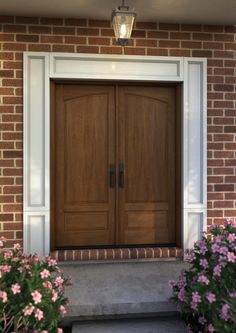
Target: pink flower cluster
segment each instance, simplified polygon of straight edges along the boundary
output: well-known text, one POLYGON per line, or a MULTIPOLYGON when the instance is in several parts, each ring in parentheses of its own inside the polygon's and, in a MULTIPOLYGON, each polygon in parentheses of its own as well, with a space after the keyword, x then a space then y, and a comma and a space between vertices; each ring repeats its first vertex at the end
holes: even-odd
POLYGON ((235 306, 236 292, 236 281, 233 276, 236 276, 236 221, 232 219, 227 219, 224 226, 211 226, 211 235, 204 235, 201 240, 197 241, 192 249, 186 251, 186 257, 190 264, 189 269, 182 273, 177 282, 170 281, 170 285, 173 291, 173 295, 172 299, 176 304, 182 315, 188 325, 188 332, 194 333, 207 332, 231 332, 235 324, 235 316, 236 310, 235 306), (213 312, 217 316, 212 316, 213 312))

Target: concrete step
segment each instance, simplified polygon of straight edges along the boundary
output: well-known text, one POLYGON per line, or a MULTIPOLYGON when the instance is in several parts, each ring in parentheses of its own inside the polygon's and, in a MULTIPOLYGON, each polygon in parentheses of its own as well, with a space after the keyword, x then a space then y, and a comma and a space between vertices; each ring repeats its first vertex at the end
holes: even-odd
POLYGON ((72 333, 187 333, 186 325, 178 318, 147 318, 145 319, 129 319, 109 320, 77 323, 73 324, 72 333))
POLYGON ((69 324, 76 321, 125 318, 149 317, 164 316, 168 315, 173 316, 177 314, 175 306, 168 301, 171 294, 171 290, 167 283, 171 279, 176 279, 182 270, 187 264, 181 261, 132 262, 124 261, 126 262, 102 263, 70 263, 64 263, 60 265, 64 273, 72 277, 73 285, 68 288, 67 295, 71 299, 71 304, 68 308, 68 313, 64 320, 65 323, 69 324))

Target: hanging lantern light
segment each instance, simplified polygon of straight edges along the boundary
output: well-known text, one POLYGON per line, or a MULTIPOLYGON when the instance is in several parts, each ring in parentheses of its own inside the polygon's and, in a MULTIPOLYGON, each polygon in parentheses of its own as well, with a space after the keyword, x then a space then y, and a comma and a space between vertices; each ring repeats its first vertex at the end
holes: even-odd
POLYGON ((136 12, 135 14, 134 10, 129 10, 129 6, 124 6, 124 0, 122 0, 122 6, 119 6, 119 7, 112 10, 112 23, 117 43, 122 46, 123 46, 127 45, 129 40, 131 36, 133 26, 136 16, 136 12))

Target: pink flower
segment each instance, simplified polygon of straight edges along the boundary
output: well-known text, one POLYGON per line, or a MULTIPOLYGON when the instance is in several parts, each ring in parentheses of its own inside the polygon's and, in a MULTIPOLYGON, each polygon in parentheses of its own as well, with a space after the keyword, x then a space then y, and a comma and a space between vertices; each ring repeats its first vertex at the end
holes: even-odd
POLYGON ((7 294, 5 291, 1 291, 0 289, 0 299, 2 299, 2 302, 5 303, 6 303, 8 299, 7 294))
POLYGON ((13 252, 10 250, 4 253, 4 259, 6 260, 12 257, 13 256, 13 252))
POLYGON ((221 243, 222 239, 222 236, 220 235, 218 235, 214 237, 214 241, 217 243, 221 243))
POLYGON ((21 292, 21 288, 19 284, 17 282, 15 285, 14 283, 11 287, 11 291, 12 289, 13 294, 16 294, 21 292))
POLYGON ((0 267, 0 271, 4 272, 2 273, 7 273, 11 271, 11 266, 7 265, 1 265, 0 267))
POLYGON ((57 333, 63 333, 63 330, 60 328, 59 327, 57 333))
POLYGON ((40 321, 44 316, 43 311, 42 311, 39 309, 37 309, 35 314, 35 318, 36 318, 40 321))
POLYGON ((236 259, 236 257, 233 252, 228 252, 227 255, 228 262, 232 262, 235 263, 236 259))
POLYGON ((215 253, 219 252, 220 248, 220 246, 218 244, 214 243, 211 247, 213 253, 215 253))
POLYGON ((169 280, 169 281, 168 283, 169 287, 173 288, 175 284, 175 281, 173 280, 169 280))
POLYGON ((51 275, 49 271, 46 269, 44 269, 40 274, 41 278, 46 278, 50 276, 51 275))
POLYGON ((209 280, 206 276, 202 275, 200 275, 197 280, 199 282, 203 284, 209 285, 207 284, 209 284, 209 280))
POLYGON ((41 302, 42 294, 41 296, 41 292, 40 294, 36 289, 36 291, 31 293, 34 303, 37 304, 41 302))
POLYGON ((221 273, 221 267, 222 266, 218 265, 216 266, 215 266, 213 271, 213 275, 216 276, 220 277, 221 273))
POLYGON ((52 289, 52 283, 49 281, 44 281, 42 284, 44 287, 50 290, 52 289))
POLYGON ((226 322, 228 319, 228 312, 229 308, 230 308, 228 304, 224 304, 221 309, 221 311, 220 315, 221 319, 225 320, 226 322))
POLYGON ((56 260, 49 258, 48 259, 48 266, 51 267, 56 266, 57 263, 56 260))
POLYGON ((207 259, 200 259, 200 264, 203 268, 207 269, 205 268, 208 268, 209 265, 207 259))
POLYGON ((1 236, 0 239, 0 247, 3 247, 4 245, 5 242, 6 244, 7 239, 3 236, 1 236))
POLYGON ((209 303, 212 303, 216 301, 216 299, 215 294, 214 294, 210 292, 208 293, 207 294, 206 298, 208 299, 209 303))
POLYGON ((64 306, 61 305, 60 308, 60 312, 62 315, 66 314, 66 310, 64 306))
POLYGON ((185 292, 184 288, 181 288, 179 292, 178 293, 178 299, 182 301, 186 300, 185 299, 185 292))
POLYGON ((33 313, 34 309, 34 307, 31 302, 29 305, 25 307, 22 311, 24 315, 25 316, 29 316, 33 313))
POLYGON ((235 233, 231 233, 233 234, 229 234, 227 238, 227 239, 230 243, 235 241, 236 240, 236 236, 235 233))
POLYGON ((198 322, 203 325, 206 323, 206 319, 203 317, 199 317, 198 322))
POLYGON ((50 333, 48 331, 44 330, 39 333, 50 333))
POLYGON ((18 262, 20 259, 18 257, 14 257, 14 259, 13 257, 11 261, 14 263, 18 262))
POLYGON ((201 301, 201 297, 198 292, 193 292, 192 295, 192 301, 196 303, 200 303, 201 301))
POLYGON ((231 298, 236 298, 236 291, 232 291, 234 292, 230 292, 229 295, 231 298))
POLYGON ((220 248, 220 253, 226 255, 227 255, 228 251, 228 248, 225 246, 224 246, 220 248))
POLYGON ((57 277, 55 280, 55 284, 57 287, 61 285, 64 281, 64 278, 63 280, 61 276, 57 277))
POLYGON ((53 294, 52 298, 51 298, 54 303, 58 298, 58 293, 54 291, 53 290, 53 294))
POLYGON ((208 332, 212 332, 210 333, 215 332, 215 330, 212 324, 209 324, 208 327, 208 332))
POLYGON ((15 244, 14 245, 14 249, 19 250, 21 247, 22 246, 18 243, 17 243, 15 244))

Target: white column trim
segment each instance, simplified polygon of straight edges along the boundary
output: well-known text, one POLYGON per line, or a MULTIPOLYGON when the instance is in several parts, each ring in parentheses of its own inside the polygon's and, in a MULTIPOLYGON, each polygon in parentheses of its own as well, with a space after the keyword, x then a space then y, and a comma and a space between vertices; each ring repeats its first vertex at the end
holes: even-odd
POLYGON ((24 58, 24 249, 27 253, 36 251, 42 255, 48 254, 50 246, 50 164, 50 106, 49 83, 51 79, 103 80, 124 81, 175 82, 183 82, 182 121, 182 184, 183 188, 182 199, 182 232, 184 248, 191 246, 200 236, 206 228, 207 186, 207 94, 207 73, 207 63, 205 58, 161 57, 137 56, 103 55, 59 53, 24 52, 24 58), (193 152, 198 153, 198 158, 194 160, 193 152), (194 226, 194 232, 190 231, 194 226))

